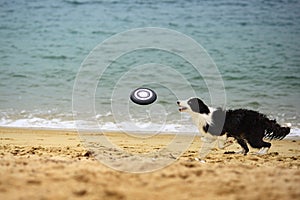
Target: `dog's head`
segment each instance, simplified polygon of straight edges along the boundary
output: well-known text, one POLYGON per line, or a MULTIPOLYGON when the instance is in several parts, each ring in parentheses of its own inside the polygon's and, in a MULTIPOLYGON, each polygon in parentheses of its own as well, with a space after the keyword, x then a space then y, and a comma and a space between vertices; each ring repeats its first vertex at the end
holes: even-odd
POLYGON ((207 116, 210 112, 209 108, 201 99, 197 98, 190 98, 187 100, 178 100, 177 103, 179 107, 179 111, 182 112, 193 112, 203 114, 207 114, 207 116))

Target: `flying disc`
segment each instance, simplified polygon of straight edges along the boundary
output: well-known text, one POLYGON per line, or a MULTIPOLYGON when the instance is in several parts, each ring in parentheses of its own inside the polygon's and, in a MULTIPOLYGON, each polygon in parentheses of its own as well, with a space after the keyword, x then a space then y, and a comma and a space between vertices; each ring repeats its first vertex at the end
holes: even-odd
POLYGON ((130 95, 130 99, 135 103, 141 105, 147 105, 152 103, 156 101, 157 97, 156 93, 152 90, 148 88, 138 88, 133 91, 132 91, 130 95))

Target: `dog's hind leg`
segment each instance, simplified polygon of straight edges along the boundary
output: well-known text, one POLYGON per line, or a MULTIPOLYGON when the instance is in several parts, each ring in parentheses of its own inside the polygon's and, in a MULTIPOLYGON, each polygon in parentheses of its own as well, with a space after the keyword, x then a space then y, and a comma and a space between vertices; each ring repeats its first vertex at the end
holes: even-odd
POLYGON ((272 144, 267 142, 261 141, 262 145, 261 149, 257 152, 257 154, 262 155, 267 154, 269 149, 270 149, 271 145, 272 144))
POLYGON ((257 154, 262 155, 267 154, 270 147, 271 147, 271 143, 266 142, 262 140, 262 137, 261 139, 257 139, 249 138, 248 141, 250 145, 254 148, 260 148, 260 149, 257 153, 257 154))
POLYGON ((244 155, 248 155, 247 154, 249 151, 249 149, 245 140, 240 138, 238 139, 237 140, 238 144, 244 149, 240 152, 236 152, 239 153, 243 153, 244 155))

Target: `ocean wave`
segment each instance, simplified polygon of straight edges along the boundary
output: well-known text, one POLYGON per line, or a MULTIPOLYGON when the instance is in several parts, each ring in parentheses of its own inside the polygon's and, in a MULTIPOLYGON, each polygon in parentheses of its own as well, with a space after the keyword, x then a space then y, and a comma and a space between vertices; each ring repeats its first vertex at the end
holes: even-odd
MULTIPOLYGON (((10 119, 5 119, 3 116, 0 120, 0 127, 21 128, 29 128, 52 129, 61 130, 96 131, 103 132, 108 131, 129 132, 137 132, 146 134, 153 133, 160 133, 183 134, 198 134, 197 128, 192 124, 186 121, 162 124, 156 124, 144 122, 135 122, 137 123, 127 122, 116 123, 112 122, 103 122, 95 123, 95 121, 76 121, 71 119, 69 120, 64 120, 61 118, 48 119, 36 117, 18 119, 14 120, 10 119)), ((300 138, 300 128, 294 126, 291 130, 290 134, 285 137, 288 139, 295 139, 300 138)), ((96 116, 96 119, 100 117, 101 116, 96 116)))
POLYGON ((60 119, 54 119, 50 120, 34 117, 36 118, 28 119, 6 120, 2 118, 0 121, 0 127, 21 128, 35 128, 46 129, 69 130, 74 130, 101 131, 99 132, 108 131, 129 132, 152 133, 188 133, 192 134, 197 132, 197 128, 189 125, 173 124, 162 124, 140 123, 122 122, 118 124, 111 122, 100 123, 98 124, 94 122, 88 121, 72 121, 74 120, 67 121, 63 121, 60 119))
MULTIPOLYGON (((111 36, 134 27, 155 26, 163 28, 171 28, 183 33, 203 45, 217 65, 225 85, 228 109, 241 108, 254 109, 271 116, 281 124, 290 123, 295 127, 300 127, 299 117, 299 61, 298 57, 300 44, 298 38, 299 29, 296 23, 299 15, 297 0, 287 3, 283 1, 249 3, 232 1, 195 1, 157 0, 152 1, 134 0, 74 0, 52 1, 20 1, 2 0, 1 15, 3 22, 0 26, 3 42, 1 50, 0 68, 0 104, 0 126, 56 128, 77 128, 71 113, 73 83, 83 60, 94 47, 111 36)), ((182 98, 191 97, 191 85, 197 95, 207 102, 212 102, 213 92, 207 85, 207 81, 214 81, 214 77, 199 73, 188 61, 176 55, 182 50, 175 49, 174 53, 152 49, 140 49, 126 53, 118 58, 108 58, 111 64, 99 78, 99 84, 95 93, 96 114, 101 128, 110 130, 115 128, 112 115, 104 113, 111 108, 111 100, 112 94, 122 81, 132 88, 140 87, 140 83, 154 82, 159 77, 166 83, 182 93, 182 98), (125 73, 137 66, 153 62, 171 67, 184 77, 189 84, 184 84, 172 75, 169 70, 157 69, 154 76, 150 76, 143 70, 134 73, 135 77, 126 80, 125 73)), ((166 131, 183 124, 175 119, 178 115, 175 92, 157 85, 153 88, 158 94, 157 104, 164 106, 171 121, 162 129, 166 131)), ((88 80, 95 75, 95 70, 84 72, 84 78, 88 80)), ((147 117, 143 122, 137 122, 140 128, 149 126, 147 117)), ((120 102, 128 102, 128 95, 123 99, 114 99, 120 102)), ((81 95, 86 95, 87 90, 83 89, 81 95)), ((223 103, 222 99, 214 99, 214 101, 223 103)), ((86 88, 94 86, 88 82, 86 88)), ((212 106, 222 106, 217 104, 212 106)))

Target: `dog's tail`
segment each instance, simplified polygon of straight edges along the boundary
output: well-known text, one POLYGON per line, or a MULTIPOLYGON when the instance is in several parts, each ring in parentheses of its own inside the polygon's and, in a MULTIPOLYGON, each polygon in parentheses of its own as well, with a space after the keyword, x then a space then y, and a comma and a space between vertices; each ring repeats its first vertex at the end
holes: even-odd
POLYGON ((281 140, 282 139, 287 135, 290 133, 290 127, 282 127, 275 121, 277 120, 267 120, 266 124, 265 134, 265 138, 270 139, 277 139, 281 140))

